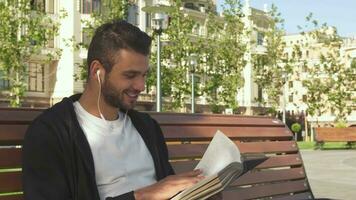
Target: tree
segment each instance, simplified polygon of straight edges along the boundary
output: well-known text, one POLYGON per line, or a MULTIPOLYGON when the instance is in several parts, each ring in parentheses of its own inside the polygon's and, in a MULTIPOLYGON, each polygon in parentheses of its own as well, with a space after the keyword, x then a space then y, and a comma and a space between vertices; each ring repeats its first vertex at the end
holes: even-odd
POLYGON ((9 89, 8 87, 10 104, 13 107, 17 107, 21 106, 21 102, 26 90, 27 85, 28 63, 36 56, 44 55, 45 59, 42 62, 47 62, 60 55, 60 49, 43 53, 42 49, 45 49, 49 41, 53 40, 58 31, 59 23, 53 19, 44 12, 44 5, 28 0, 6 0, 4 1, 0 1, 0 19, 2 23, 0 27, 0 71, 2 72, 4 80, 9 81, 9 89))
MULTIPOLYGON (((94 34, 96 29, 101 25, 107 22, 114 20, 127 19, 128 17, 128 10, 131 5, 130 0, 101 0, 100 5, 95 9, 93 9, 90 15, 90 18, 82 20, 85 28, 82 31, 86 34, 88 38, 92 38, 94 34)), ((83 60, 83 63, 76 63, 80 70, 80 75, 75 77, 78 81, 78 79, 82 80, 86 80, 88 73, 87 69, 86 60, 83 60)), ((79 50, 81 48, 88 49, 89 45, 88 43, 79 42, 75 40, 74 36, 69 42, 69 44, 72 44, 75 50, 79 50)))
MULTIPOLYGON (((271 10, 268 13, 270 19, 270 23, 266 32, 265 31, 264 45, 267 51, 263 54, 257 54, 253 56, 254 62, 254 78, 259 88, 263 88, 263 92, 267 94, 267 99, 257 99, 263 105, 270 105, 272 109, 271 112, 275 112, 280 105, 280 98, 283 94, 283 87, 286 82, 287 78, 291 78, 293 73, 293 65, 295 61, 295 57, 288 57, 285 53, 285 49, 286 45, 283 39, 284 34, 285 36, 285 31, 283 27, 284 21, 281 17, 281 15, 278 11, 276 6, 272 4, 271 10)), ((299 51, 296 47, 293 51, 299 51)), ((299 55, 299 53, 295 54, 293 55, 299 55)))
POLYGON ((347 63, 349 59, 344 55, 341 54, 342 42, 342 38, 338 35, 335 27, 331 27, 326 24, 322 24, 319 28, 318 22, 312 18, 312 14, 309 14, 306 19, 308 23, 312 23, 315 30, 304 33, 306 37, 313 37, 317 42, 319 50, 320 48, 319 62, 312 66, 308 67, 308 71, 310 75, 308 79, 304 80, 304 84, 308 91, 307 97, 308 113, 314 116, 320 116, 327 111, 330 111, 336 115, 335 122, 342 121, 346 121, 347 115, 351 113, 352 108, 355 104, 355 79, 356 69, 352 64, 348 65, 347 63))
POLYGON ((226 0, 223 7, 223 18, 219 17, 214 13, 210 13, 207 23, 207 35, 201 43, 203 46, 203 67, 201 71, 206 77, 203 90, 214 112, 220 112, 218 104, 235 110, 238 108, 237 97, 237 90, 242 87, 244 82, 242 75, 242 70, 246 64, 244 57, 246 50, 246 43, 244 40, 244 24, 242 20, 243 16, 242 5, 239 0, 226 0))
POLYGON ((294 137, 296 141, 297 139, 297 135, 302 129, 302 127, 299 123, 295 122, 297 123, 293 123, 291 127, 291 130, 294 132, 295 136, 294 137))
MULTIPOLYGON (((199 45, 197 40, 197 36, 193 34, 193 29, 198 25, 189 14, 185 12, 182 8, 183 5, 181 0, 171 1, 172 10, 169 14, 170 22, 169 20, 169 25, 164 32, 162 37, 163 43, 160 56, 161 57, 162 89, 162 97, 174 99, 170 105, 171 107, 164 106, 163 109, 172 110, 183 107, 188 99, 186 98, 190 96, 191 90, 191 85, 189 77, 190 71, 190 65, 189 60, 192 55, 201 55, 199 45)), ((152 67, 147 82, 148 87, 155 84, 156 80, 156 72, 157 52, 152 50, 151 63, 150 61, 152 67)), ((196 57, 199 66, 200 60, 199 62, 200 56, 196 57)), ((195 91, 199 93, 198 86, 195 91)), ((156 39, 155 34, 152 38, 156 39)), ((153 44, 157 43, 155 40, 153 44)))

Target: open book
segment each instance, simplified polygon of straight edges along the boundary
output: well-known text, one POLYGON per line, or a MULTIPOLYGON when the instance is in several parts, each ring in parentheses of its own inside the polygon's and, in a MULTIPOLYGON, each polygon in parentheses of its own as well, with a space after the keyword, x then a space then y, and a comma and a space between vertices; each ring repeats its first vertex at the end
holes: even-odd
POLYGON ((202 169, 205 178, 190 188, 183 191, 171 199, 174 200, 183 200, 204 199, 208 198, 221 191, 227 186, 234 180, 250 169, 244 169, 244 166, 239 149, 238 148, 233 141, 232 141, 225 135, 221 131, 217 131, 211 142, 208 147, 201 160, 198 164, 195 169, 202 169))

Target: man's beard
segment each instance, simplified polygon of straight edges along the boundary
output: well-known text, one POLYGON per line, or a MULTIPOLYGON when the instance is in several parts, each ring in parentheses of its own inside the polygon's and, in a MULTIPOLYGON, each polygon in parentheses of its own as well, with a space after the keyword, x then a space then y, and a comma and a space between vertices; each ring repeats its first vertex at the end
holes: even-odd
POLYGON ((128 110, 133 108, 134 107, 134 103, 130 104, 125 104, 124 101, 124 94, 125 90, 120 92, 121 91, 117 91, 111 83, 110 85, 110 83, 107 78, 106 78, 102 88, 102 92, 105 102, 111 106, 120 109, 128 110))

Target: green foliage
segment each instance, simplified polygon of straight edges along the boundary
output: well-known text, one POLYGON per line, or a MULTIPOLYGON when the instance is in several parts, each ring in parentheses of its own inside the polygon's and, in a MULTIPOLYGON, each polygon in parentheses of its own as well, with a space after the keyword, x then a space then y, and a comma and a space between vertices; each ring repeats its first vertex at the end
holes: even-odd
POLYGON ((3 75, 2 79, 9 81, 8 98, 9 98, 11 107, 17 107, 21 106, 21 102, 27 87, 28 63, 36 57, 46 57, 43 61, 44 63, 49 62, 56 57, 58 58, 61 52, 60 49, 57 49, 49 51, 45 55, 41 52, 55 36, 58 32, 59 23, 43 12, 43 8, 39 5, 31 5, 31 0, 23 0, 19 1, 9 0, 0 1, 0 19, 1 23, 0 30, 0 70, 3 75))
MULTIPOLYGON (((190 69, 189 60, 192 54, 199 55, 199 45, 196 45, 194 40, 195 36, 191 33, 193 29, 197 24, 190 15, 181 10, 183 3, 179 0, 177 1, 171 1, 173 9, 169 14, 171 20, 169 25, 163 34, 161 41, 162 46, 160 55, 161 61, 161 71, 162 77, 161 81, 162 89, 162 97, 174 99, 172 102, 171 108, 163 108, 171 110, 183 107, 191 92, 190 69)), ((152 66, 150 74, 148 78, 147 86, 156 85, 156 71, 157 51, 153 51, 151 58, 151 66, 152 66)), ((155 32, 153 36, 154 40, 153 45, 157 44, 155 32)), ((199 58, 197 56, 198 67, 200 66, 199 58)), ((198 88, 195 91, 199 93, 198 88)))
MULTIPOLYGON (((342 39, 339 35, 338 37, 336 28, 328 26, 324 24, 320 27, 318 26, 318 22, 312 18, 312 13, 306 18, 308 23, 312 23, 314 30, 304 33, 305 38, 311 38, 315 40, 320 50, 319 63, 307 67, 309 75, 308 79, 304 80, 304 86, 308 89, 307 98, 307 102, 308 108, 307 112, 313 116, 319 116, 326 112, 331 110, 336 116, 335 121, 345 121, 347 115, 351 113, 352 107, 356 105, 355 94, 355 86, 356 84, 355 79, 356 69, 352 63, 349 67, 346 62, 349 59, 340 53, 342 43, 342 39)), ((310 48, 314 47, 310 45, 310 48)))
POLYGON ((335 127, 338 128, 346 128, 347 126, 346 122, 344 121, 338 121, 337 123, 336 121, 335 127))
MULTIPOLYGON (((90 15, 90 19, 83 19, 82 22, 85 28, 81 31, 86 34, 88 38, 92 38, 94 34, 96 29, 101 25, 107 22, 114 20, 127 19, 128 9, 131 4, 129 0, 101 0, 100 3, 101 4, 100 9, 91 11, 93 12, 90 15)), ((82 62, 76 63, 80 70, 80 74, 73 77, 77 80, 86 80, 88 75, 87 67, 86 62, 86 58, 82 62)), ((88 49, 89 45, 81 42, 77 42, 77 41, 74 37, 66 41, 68 46, 72 45, 74 50, 78 50, 82 48, 84 49, 88 49)))
MULTIPOLYGON (((268 29, 265 33, 265 39, 264 44, 266 48, 266 53, 261 55, 259 54, 254 55, 253 59, 254 61, 254 78, 259 87, 263 88, 263 92, 267 94, 269 100, 259 99, 259 100, 262 105, 270 104, 274 111, 280 104, 280 98, 283 93, 283 87, 287 80, 293 73, 293 62, 295 62, 295 57, 289 58, 285 55, 284 50, 286 46, 283 41, 283 37, 285 34, 283 27, 284 20, 281 18, 276 6, 272 5, 272 7, 269 13, 270 19, 270 23, 268 29)), ((298 49, 294 49, 294 51, 298 51, 298 49)))
POLYGON ((299 123, 293 123, 291 127, 291 130, 295 133, 296 133, 300 132, 302 127, 301 126, 299 123))
POLYGON ((242 87, 244 82, 242 75, 242 70, 246 64, 244 57, 246 50, 246 43, 244 39, 246 32, 244 32, 244 25, 242 21, 243 14, 241 1, 236 0, 226 0, 223 9, 223 18, 215 16, 215 13, 210 13, 207 23, 207 36, 201 41, 204 58, 204 68, 201 69, 207 78, 203 91, 208 97, 208 102, 212 105, 212 109, 216 110, 218 104, 231 108, 235 110, 238 106, 236 99, 238 89, 242 87))

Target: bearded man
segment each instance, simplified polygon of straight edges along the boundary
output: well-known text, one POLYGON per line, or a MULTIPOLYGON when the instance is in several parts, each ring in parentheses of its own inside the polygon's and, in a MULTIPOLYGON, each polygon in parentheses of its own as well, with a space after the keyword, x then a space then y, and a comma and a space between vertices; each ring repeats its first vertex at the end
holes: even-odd
POLYGON ((87 59, 88 73, 88 79, 84 92, 64 99, 45 111, 33 121, 26 133, 23 148, 23 170, 24 198, 30 200, 99 200, 112 199, 116 200, 137 199, 169 199, 179 192, 193 185, 203 178, 200 170, 193 171, 175 175, 168 159, 167 148, 160 128, 156 121, 147 114, 138 112, 133 109, 139 95, 145 88, 145 82, 149 69, 149 57, 151 38, 136 27, 124 21, 113 21, 100 26, 96 31, 89 46, 87 59))

